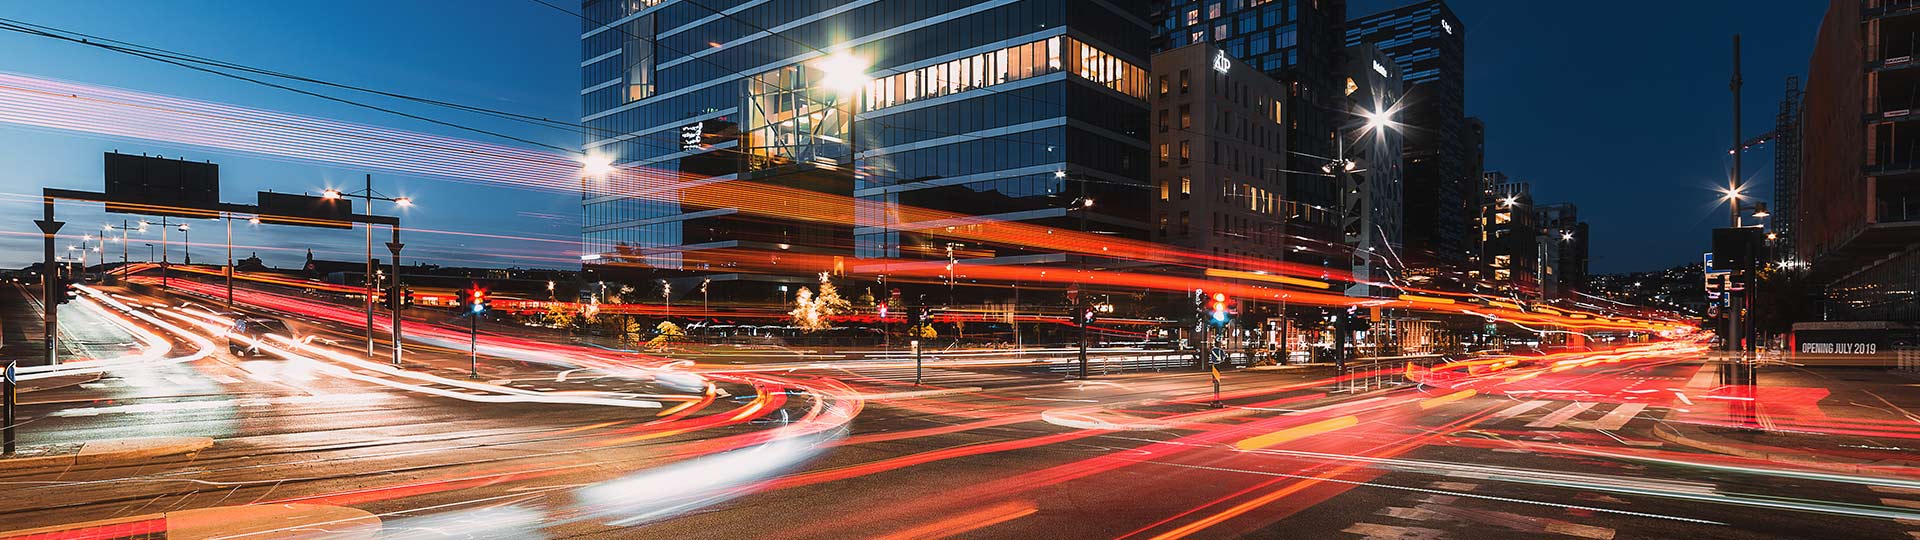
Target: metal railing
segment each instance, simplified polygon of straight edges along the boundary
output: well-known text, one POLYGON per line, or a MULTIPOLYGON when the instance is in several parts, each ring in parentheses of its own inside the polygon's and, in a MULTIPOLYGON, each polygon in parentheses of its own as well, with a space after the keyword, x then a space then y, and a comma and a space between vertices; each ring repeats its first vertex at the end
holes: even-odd
POLYGON ((1440 355, 1410 355, 1402 356, 1367 358, 1360 358, 1348 361, 1341 371, 1336 387, 1340 392, 1357 393, 1415 383, 1407 377, 1407 366, 1411 364, 1422 369, 1429 369, 1447 362, 1447 358, 1440 355))
POLYGON ((1920 349, 1914 348, 1901 348, 1895 350, 1896 361, 1895 364, 1897 370, 1912 372, 1920 372, 1920 349))

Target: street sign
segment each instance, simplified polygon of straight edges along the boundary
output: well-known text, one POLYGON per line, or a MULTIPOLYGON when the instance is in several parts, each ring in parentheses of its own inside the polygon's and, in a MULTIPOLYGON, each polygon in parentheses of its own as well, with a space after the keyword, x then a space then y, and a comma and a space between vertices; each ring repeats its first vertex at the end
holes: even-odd
POLYGON ((10 361, 5 368, 4 375, 5 382, 8 384, 18 384, 17 369, 17 361, 10 361))

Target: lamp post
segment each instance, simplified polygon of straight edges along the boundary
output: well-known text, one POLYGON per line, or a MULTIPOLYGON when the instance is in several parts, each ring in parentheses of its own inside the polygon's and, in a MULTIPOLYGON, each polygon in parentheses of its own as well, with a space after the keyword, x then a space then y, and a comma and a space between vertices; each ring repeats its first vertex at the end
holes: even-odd
POLYGON ((128 221, 123 219, 123 223, 119 226, 109 224, 103 225, 103 238, 108 234, 114 231, 120 231, 120 236, 118 241, 122 246, 122 271, 124 272, 125 268, 128 264, 128 255, 129 246, 128 233, 133 231, 146 232, 148 224, 144 221, 140 222, 138 227, 130 227, 128 221))
MULTIPOLYGON (((363 275, 366 314, 367 356, 370 360, 375 355, 374 318, 374 300, 377 284, 374 279, 373 241, 372 243, 373 228, 370 223, 365 226, 366 271, 363 275)), ((371 174, 366 174, 363 190, 352 192, 343 192, 337 189, 330 188, 323 190, 322 195, 325 199, 356 198, 362 199, 368 214, 372 213, 371 206, 373 201, 387 201, 403 208, 410 207, 412 202, 410 197, 388 197, 374 190, 371 181, 371 174)), ((397 351, 399 338, 397 333, 393 337, 397 351)), ((398 241, 396 228, 394 243, 398 241)), ((398 273, 396 264, 395 275, 396 282, 398 273)))
POLYGON ((183 223, 176 228, 183 234, 183 265, 191 265, 191 256, 190 251, 191 247, 190 236, 190 228, 189 224, 183 223))

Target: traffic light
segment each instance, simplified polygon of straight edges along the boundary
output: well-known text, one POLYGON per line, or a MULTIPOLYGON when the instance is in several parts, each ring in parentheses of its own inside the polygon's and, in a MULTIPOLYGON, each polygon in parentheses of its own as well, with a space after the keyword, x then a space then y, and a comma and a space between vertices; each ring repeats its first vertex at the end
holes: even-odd
POLYGON ((876 308, 878 317, 883 320, 887 317, 889 309, 889 304, 885 301, 881 301, 876 304, 876 308))
POLYGON ((487 311, 490 307, 490 301, 487 290, 477 288, 472 291, 473 302, 471 308, 472 313, 478 314, 487 311))
POLYGON ((1231 313, 1227 298, 1223 293, 1214 293, 1208 306, 1208 315, 1209 321, 1216 325, 1226 325, 1229 321, 1231 317, 1231 313))
POLYGON ((1080 325, 1090 325, 1096 321, 1098 310, 1093 306, 1086 306, 1082 308, 1079 319, 1080 325))
POLYGON ((471 310, 473 303, 473 298, 472 291, 465 289, 456 290, 456 310, 465 311, 471 310))
POLYGON ((410 288, 402 287, 400 295, 400 300, 402 307, 411 307, 415 304, 413 293, 410 288))

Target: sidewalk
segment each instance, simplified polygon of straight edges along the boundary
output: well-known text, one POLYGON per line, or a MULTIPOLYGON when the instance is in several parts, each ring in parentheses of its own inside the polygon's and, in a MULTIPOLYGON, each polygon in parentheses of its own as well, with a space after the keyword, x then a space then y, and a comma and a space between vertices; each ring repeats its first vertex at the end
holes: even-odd
POLYGON ((11 473, 44 468, 60 468, 152 459, 161 457, 192 454, 213 446, 213 439, 206 437, 148 437, 138 438, 100 440, 77 444, 52 445, 20 448, 14 457, 0 458, 0 473, 11 473))

